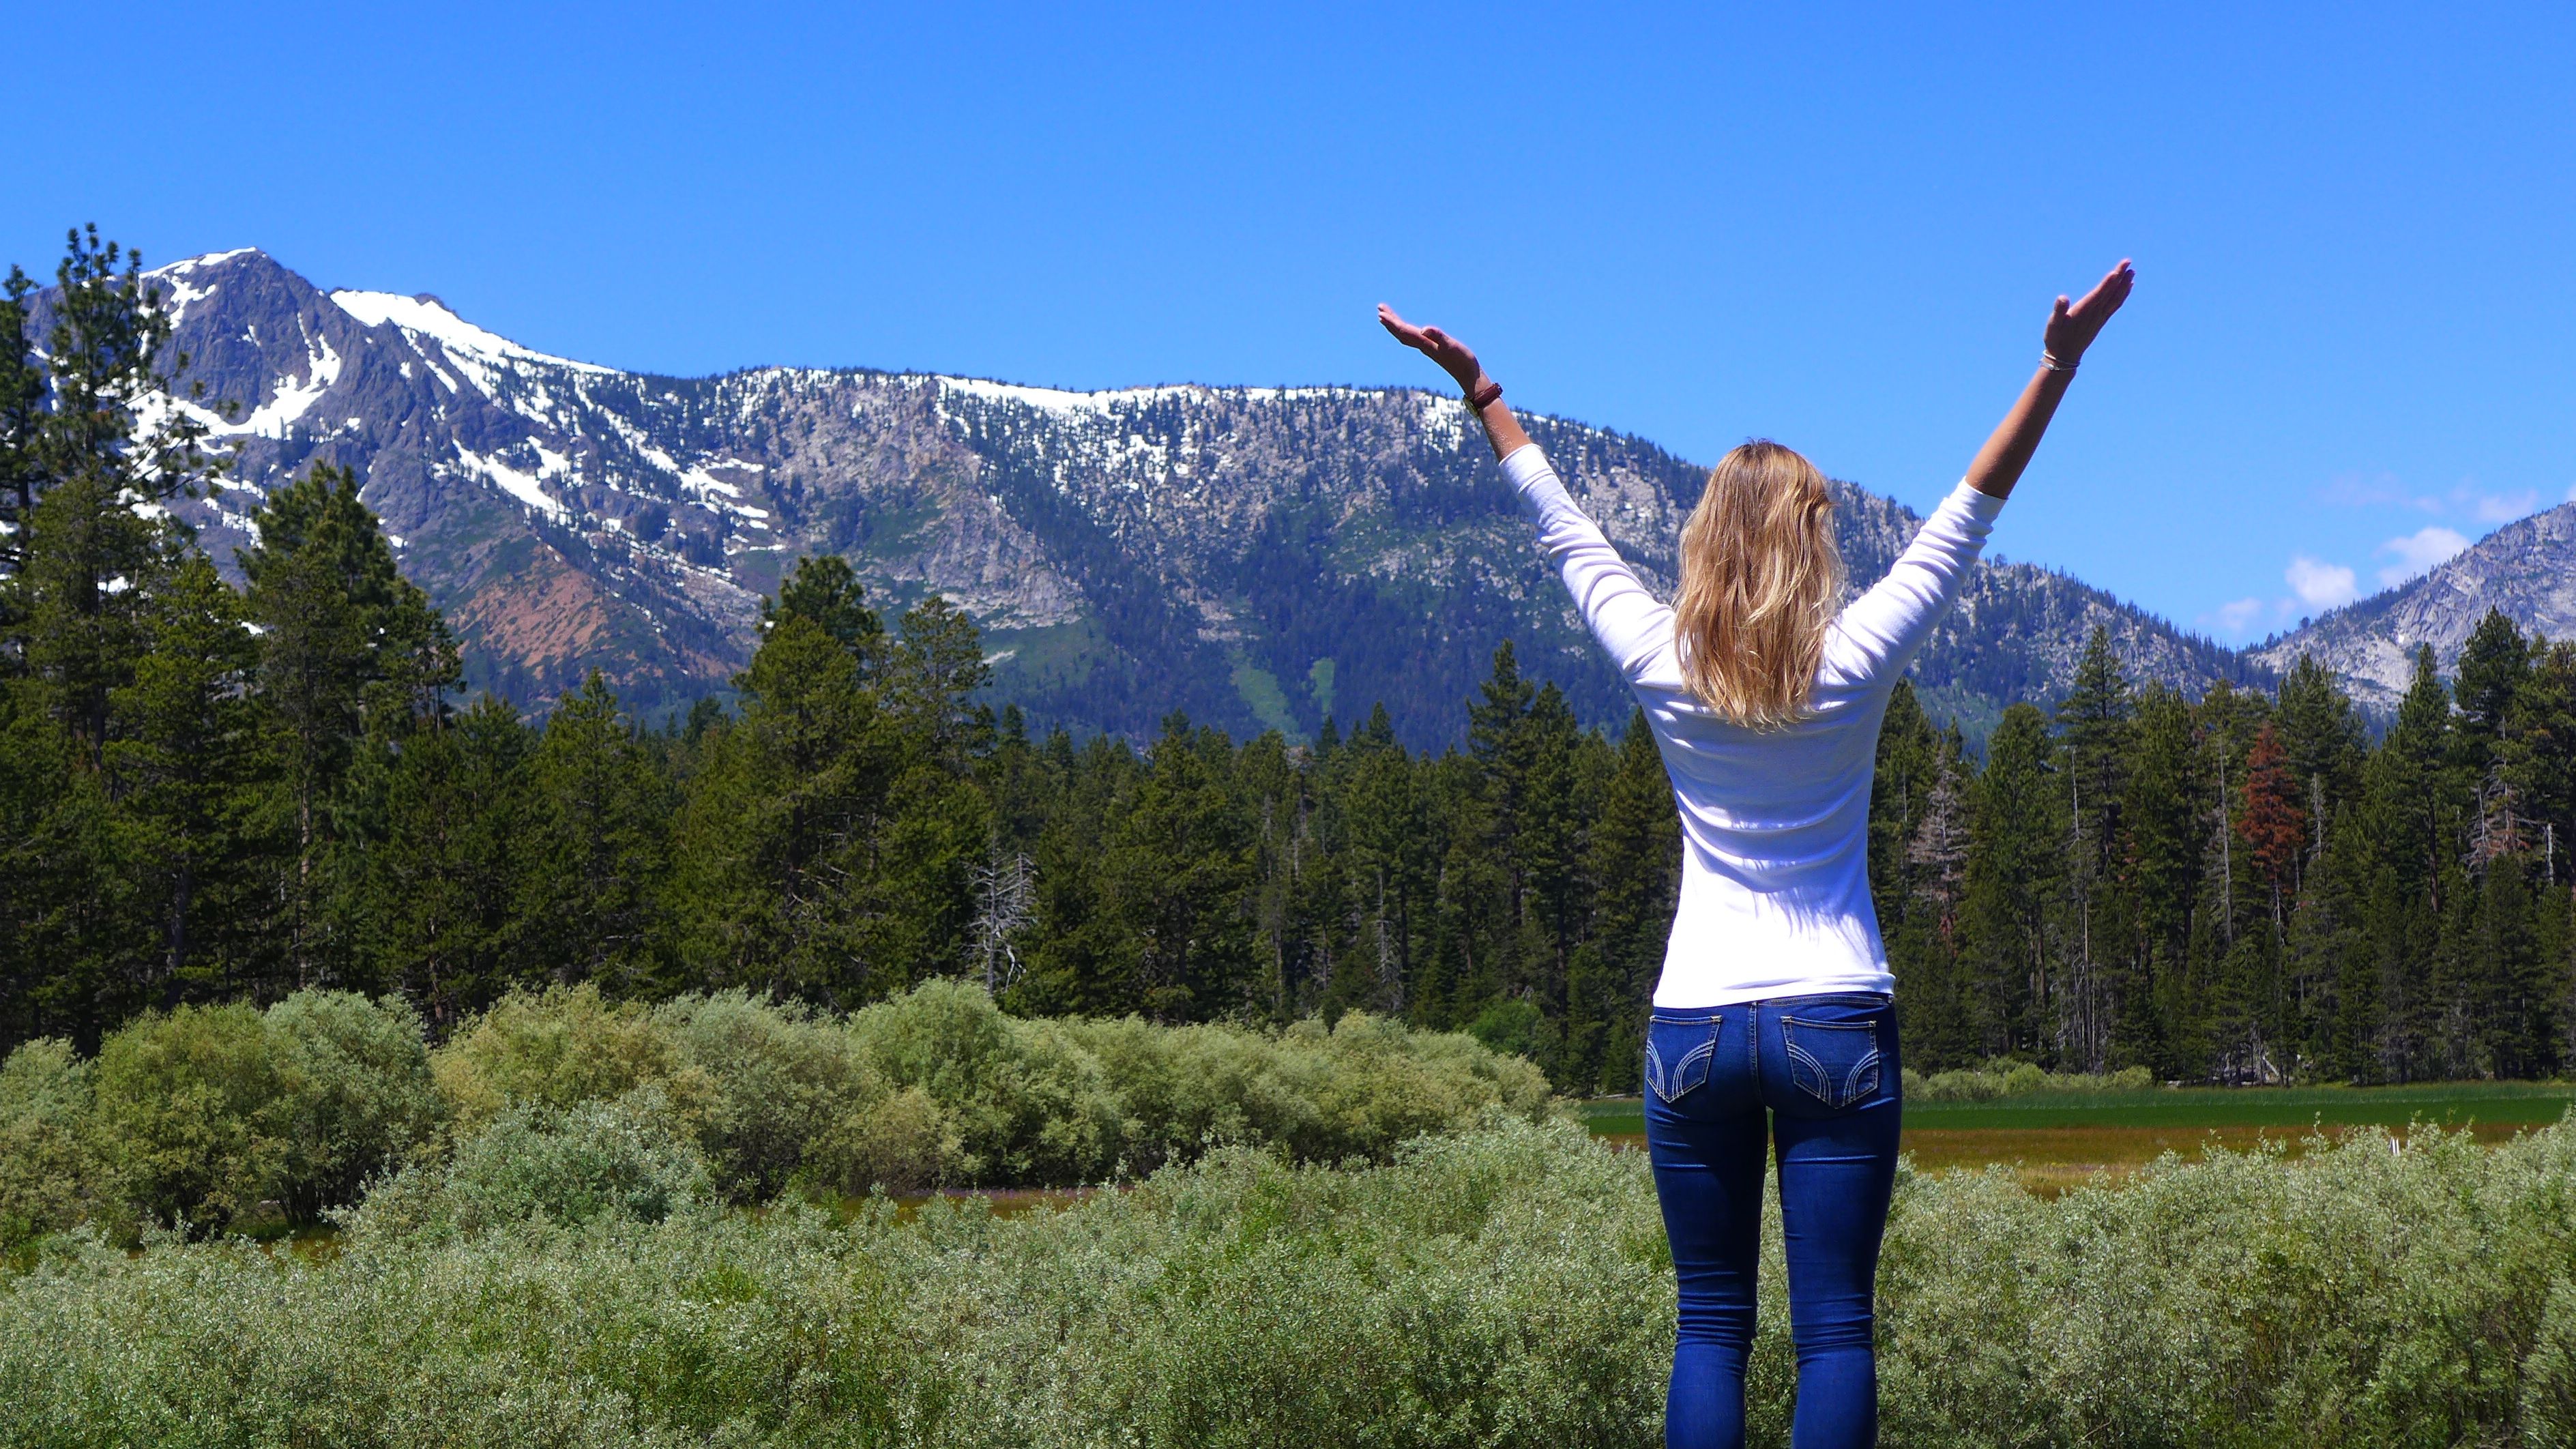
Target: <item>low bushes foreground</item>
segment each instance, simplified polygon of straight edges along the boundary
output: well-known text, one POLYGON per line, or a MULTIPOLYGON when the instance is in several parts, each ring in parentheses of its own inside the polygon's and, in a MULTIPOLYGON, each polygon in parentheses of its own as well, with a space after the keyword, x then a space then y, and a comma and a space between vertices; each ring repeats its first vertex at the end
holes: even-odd
POLYGON ((408 1005, 337 992, 301 991, 262 1011, 243 1004, 185 1008, 144 1018, 109 1036, 90 1060, 59 1039, 23 1044, 0 1065, 0 1250, 88 1222, 121 1242, 156 1224, 200 1233, 312 1222, 360 1203, 380 1219, 459 1228, 537 1216, 565 1222, 605 1213, 656 1219, 686 1202, 759 1203, 790 1193, 829 1198, 948 1185, 1058 1186, 1133 1178, 1223 1144, 1255 1146, 1300 1163, 1380 1158, 1418 1133, 1555 1110, 1543 1075, 1464 1036, 1420 1032, 1363 1014, 1271 1032, 1225 1025, 1155 1026, 1138 1020, 1014 1019, 973 984, 938 981, 842 1018, 731 992, 648 1005, 609 1002, 588 986, 511 996, 433 1051, 408 1005))
MULTIPOLYGON (((1252 1148, 1222 1149, 1067 1209, 998 1217, 982 1199, 931 1201, 909 1222, 882 1199, 849 1220, 789 1198, 765 1214, 624 1200, 570 1223, 533 1213, 433 1228, 366 1211, 319 1261, 234 1238, 192 1242, 164 1234, 130 1257, 86 1232, 49 1239, 26 1271, 0 1281, 0 1442, 29 1445, 723 1446, 1527 1446, 1644 1449, 1657 1443, 1671 1332, 1672 1275, 1645 1163, 1558 1123, 1510 1122, 1416 1139, 1381 1166, 1297 1166, 1252 1148)), ((2488 1150, 2461 1133, 2419 1132, 2397 1151, 2376 1134, 2280 1152, 2169 1158, 2122 1185, 2034 1197, 2004 1173, 1899 1176, 1881 1279, 1882 1441, 1891 1446, 2576 1445, 2576 1125, 2566 1122, 2488 1150)), ((1752 1443, 1784 1446, 1795 1377, 1774 1207, 1751 1372, 1752 1443)))

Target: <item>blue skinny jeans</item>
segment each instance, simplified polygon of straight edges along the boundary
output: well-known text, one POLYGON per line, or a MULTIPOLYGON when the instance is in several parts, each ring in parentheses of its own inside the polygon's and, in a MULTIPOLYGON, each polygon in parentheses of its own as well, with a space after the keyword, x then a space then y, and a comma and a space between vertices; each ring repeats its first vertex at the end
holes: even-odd
POLYGON ((1655 1011, 1650 1018, 1645 1059, 1645 1120, 1650 1159, 1677 1274, 1679 1330, 1667 1407, 1669 1449, 1739 1449, 1745 1442, 1744 1375, 1755 1330, 1757 1265, 1766 1149, 1776 1142, 1797 1383, 1792 1449, 1856 1449, 1876 1442, 1873 1282, 1892 1188, 1901 1114, 1897 1025, 1887 996, 1858 994, 1789 997, 1711 1008, 1655 1011))

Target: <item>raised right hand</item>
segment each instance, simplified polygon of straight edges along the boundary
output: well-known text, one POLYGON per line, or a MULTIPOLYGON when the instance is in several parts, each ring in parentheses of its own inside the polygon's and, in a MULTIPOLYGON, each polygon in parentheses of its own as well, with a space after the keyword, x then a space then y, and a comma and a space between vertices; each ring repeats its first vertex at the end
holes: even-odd
POLYGON ((2071 304, 2063 294, 2057 298, 2043 338, 2047 354, 2068 367, 2077 363, 2110 317, 2118 311, 2133 289, 2135 277, 2130 261, 2125 258, 2079 301, 2071 304))

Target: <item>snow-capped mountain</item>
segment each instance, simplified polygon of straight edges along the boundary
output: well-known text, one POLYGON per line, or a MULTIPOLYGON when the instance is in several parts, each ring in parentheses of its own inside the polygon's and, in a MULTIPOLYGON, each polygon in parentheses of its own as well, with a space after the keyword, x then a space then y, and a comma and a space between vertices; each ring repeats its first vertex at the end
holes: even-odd
POLYGON ((2305 627, 2253 650, 2254 657, 2275 670, 2286 670, 2305 652, 2341 675, 2357 701, 2376 713, 2392 712, 2411 682, 2417 648, 2430 643, 2445 674, 2456 662, 2461 648, 2490 608, 2499 609, 2521 628, 2563 640, 2576 634, 2576 503, 2567 503, 2504 526, 2461 553, 2411 581, 2322 616, 2305 627))
MULTIPOLYGON (((404 562, 460 632, 474 679, 538 703, 602 667, 631 704, 652 710, 722 689, 752 648, 758 601, 801 554, 847 556, 884 609, 943 593, 984 626, 1000 698, 1023 702, 1037 719, 1141 735, 1172 708, 1235 730, 1313 731, 1328 712, 1349 724, 1383 699, 1409 742, 1450 740, 1499 640, 1516 639, 1525 668, 1561 683, 1586 722, 1623 721, 1627 711, 1457 400, 1407 389, 1167 387, 1084 393, 863 369, 765 368, 694 380, 637 374, 540 353, 468 323, 433 297, 317 288, 255 249, 195 258, 155 272, 191 365, 179 380, 237 408, 204 414, 237 458, 233 473, 191 512, 219 557, 246 541, 260 495, 316 460, 356 467, 404 562)), ((2062 688, 2092 624, 2109 626, 2134 674, 2184 685, 2261 675, 2240 657, 2060 575, 2000 561, 1981 568, 1967 601, 1917 665, 1937 709, 1980 727, 2005 702, 2062 688)), ((1677 530, 1703 472, 1636 438, 1544 417, 1531 423, 1577 495, 1656 588, 1670 587, 1677 530)), ((1914 530, 1916 517, 1892 501, 1844 485, 1840 515, 1853 576, 1874 579, 1914 530)))

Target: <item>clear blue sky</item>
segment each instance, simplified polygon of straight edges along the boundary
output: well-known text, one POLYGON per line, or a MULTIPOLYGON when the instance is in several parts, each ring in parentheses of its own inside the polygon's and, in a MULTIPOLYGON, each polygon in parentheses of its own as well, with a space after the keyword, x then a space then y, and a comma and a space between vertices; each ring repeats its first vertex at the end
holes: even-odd
POLYGON ((1839 474, 1925 507, 1954 479, 2033 361, 2047 301, 2131 254, 2141 276, 1997 535, 2004 553, 2061 567, 2175 618, 2241 640, 2433 555, 2576 486, 2576 24, 2568 7, 2135 7, 1619 7, 1234 7, 251 5, 11 6, 14 143, 0 153, 0 258, 50 273, 64 225, 93 219, 155 260, 256 244, 323 285, 438 293, 469 319, 549 352, 680 374, 778 362, 935 369, 1055 385, 1437 381, 1370 324, 1381 298, 1477 344, 1516 402, 1641 434, 1703 463, 1749 435, 1777 436, 1839 474))

